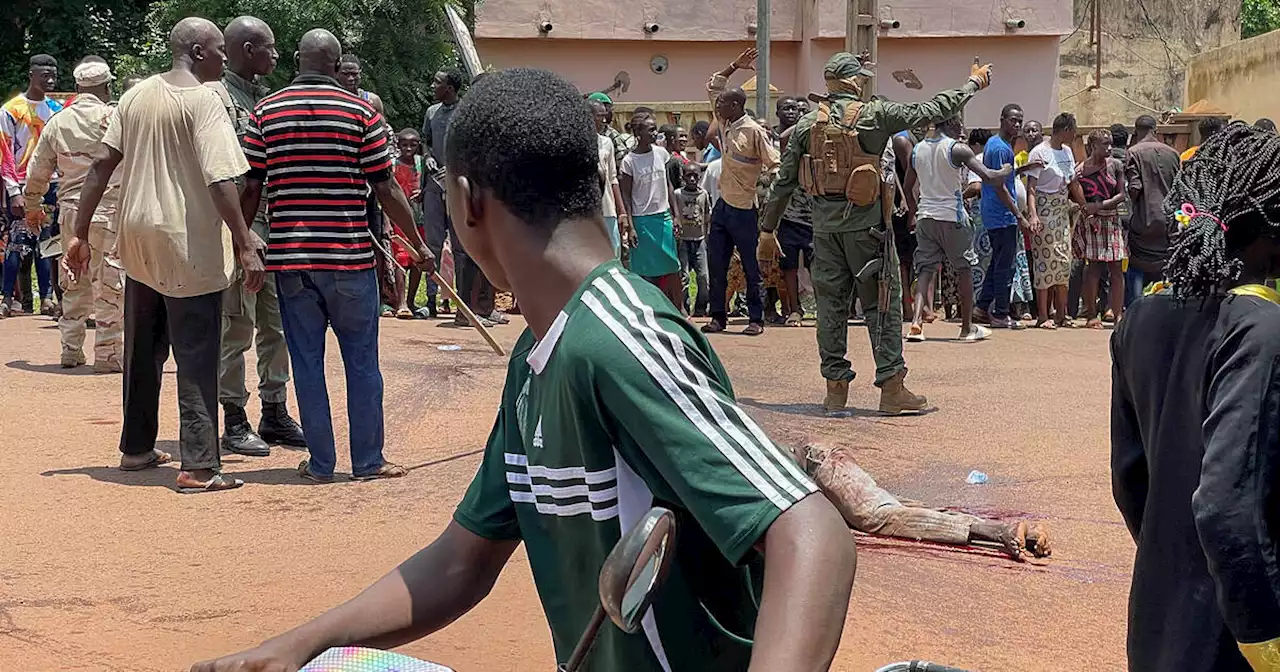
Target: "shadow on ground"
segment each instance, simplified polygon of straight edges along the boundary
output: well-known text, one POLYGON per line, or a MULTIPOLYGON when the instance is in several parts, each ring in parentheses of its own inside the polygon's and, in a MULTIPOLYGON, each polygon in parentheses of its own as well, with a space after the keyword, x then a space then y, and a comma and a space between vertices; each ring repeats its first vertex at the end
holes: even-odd
POLYGON ((73 368, 65 369, 61 367, 59 363, 39 364, 35 364, 25 360, 15 360, 5 363, 7 367, 12 369, 37 373, 54 374, 70 376, 90 376, 95 375, 91 365, 84 365, 73 368))
POLYGON ((883 416, 876 410, 850 407, 839 413, 829 413, 824 410, 821 404, 811 403, 794 403, 786 404, 762 402, 756 399, 739 397, 737 400, 740 405, 778 413, 823 418, 878 417, 891 417, 883 416))

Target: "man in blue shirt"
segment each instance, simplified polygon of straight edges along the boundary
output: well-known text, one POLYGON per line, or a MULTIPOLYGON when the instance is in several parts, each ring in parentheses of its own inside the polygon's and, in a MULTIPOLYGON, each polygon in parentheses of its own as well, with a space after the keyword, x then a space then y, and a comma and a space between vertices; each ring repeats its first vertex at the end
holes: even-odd
MULTIPOLYGON (((981 189, 980 205, 982 220, 992 247, 991 261, 974 312, 974 321, 998 328, 1020 329, 1024 326, 1010 316, 1010 296, 1017 245, 1022 244, 1018 229, 1029 225, 1014 200, 1016 174, 1011 172, 1003 182, 994 186, 984 183, 981 189)), ((1002 109, 999 133, 988 140, 984 150, 983 163, 988 169, 997 170, 1008 164, 1014 164, 1015 157, 1012 147, 1021 131, 1024 113, 1019 105, 1010 103, 1002 109)))

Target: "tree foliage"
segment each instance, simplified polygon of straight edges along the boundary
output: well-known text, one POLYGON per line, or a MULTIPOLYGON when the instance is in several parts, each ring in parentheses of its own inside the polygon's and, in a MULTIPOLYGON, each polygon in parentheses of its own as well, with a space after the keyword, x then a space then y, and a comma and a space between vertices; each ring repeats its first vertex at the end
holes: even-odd
POLYGON ((1280 0, 1243 0, 1243 4, 1241 16, 1241 38, 1248 38, 1267 33, 1280 27, 1280 0))
POLYGON ((37 53, 48 53, 62 63, 60 87, 68 90, 75 86, 70 76, 70 67, 86 55, 95 54, 115 63, 121 56, 137 53, 143 40, 149 0, 18 0, 5 8, 5 21, 0 22, 0 93, 7 97, 26 87, 29 55, 37 53))
POLYGON ((60 89, 71 90, 70 66, 91 52, 104 57, 114 65, 118 76, 159 72, 168 68, 167 34, 175 22, 187 16, 203 16, 224 27, 233 17, 249 14, 260 18, 273 27, 281 57, 277 69, 264 83, 275 90, 289 81, 297 70, 294 54, 299 39, 306 31, 319 26, 330 30, 341 40, 345 52, 358 55, 364 65, 364 88, 378 93, 385 103, 387 116, 395 128, 420 125, 424 108, 431 102, 431 78, 436 70, 456 63, 443 10, 444 0, 16 0, 19 6, 0 25, 0 88, 8 95, 26 86, 27 55, 42 52, 53 54, 62 63, 60 89))

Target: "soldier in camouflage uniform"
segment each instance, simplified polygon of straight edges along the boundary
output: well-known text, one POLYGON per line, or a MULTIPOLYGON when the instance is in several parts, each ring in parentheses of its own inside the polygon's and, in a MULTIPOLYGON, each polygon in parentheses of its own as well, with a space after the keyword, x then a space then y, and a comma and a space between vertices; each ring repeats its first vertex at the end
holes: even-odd
MULTIPOLYGON (((113 79, 108 65, 97 57, 88 57, 73 70, 78 93, 72 104, 50 118, 29 162, 24 198, 27 224, 37 231, 46 215, 42 203, 55 169, 60 178, 58 196, 62 222, 74 222, 81 189, 115 108, 112 104, 109 83, 113 79)), ((92 217, 88 237, 90 252, 89 272, 73 279, 65 272, 60 278, 64 293, 59 327, 62 347, 60 362, 63 368, 73 368, 87 363, 84 348, 87 318, 93 313, 96 318, 94 371, 100 373, 122 372, 124 271, 117 256, 115 213, 120 192, 119 171, 113 177, 92 217)))
MULTIPOLYGON (((301 428, 289 415, 286 404, 289 375, 289 362, 274 278, 268 273, 262 288, 256 294, 244 290, 242 273, 237 269, 237 278, 223 294, 222 340, 220 366, 219 399, 225 413, 225 431, 221 445, 230 452, 250 456, 267 456, 273 444, 305 449, 306 443, 301 428), (245 352, 256 341, 258 375, 262 412, 257 434, 253 431, 245 410, 249 397, 245 382, 245 352)), ((228 62, 222 81, 210 85, 222 97, 238 135, 242 139, 255 106, 269 91, 255 80, 273 72, 278 57, 273 34, 269 26, 257 18, 245 16, 233 20, 224 31, 228 62)), ((251 224, 251 229, 266 242, 269 237, 265 198, 251 224)))
POLYGON ((879 184, 879 159, 893 133, 955 116, 976 92, 990 85, 990 66, 974 67, 968 82, 960 89, 941 92, 927 102, 906 104, 883 100, 861 102, 863 82, 872 75, 858 56, 838 52, 823 68, 828 91, 826 102, 804 116, 790 136, 773 192, 762 220, 761 246, 777 246, 774 232, 793 193, 803 180, 811 187, 815 251, 812 272, 818 306, 818 340, 822 375, 828 383, 824 407, 830 413, 842 412, 847 402, 848 388, 855 375, 846 356, 849 311, 853 294, 861 299, 876 365, 875 385, 881 388, 880 412, 890 414, 921 411, 928 405, 924 397, 913 394, 903 385, 907 369, 902 354, 901 284, 895 250, 884 244, 883 191, 879 184), (811 130, 821 123, 825 133, 815 139, 821 144, 825 136, 833 147, 841 144, 838 154, 810 157, 811 130), (888 305, 880 306, 878 274, 858 273, 878 261, 888 278, 888 305), (858 205, 845 196, 845 183, 862 194, 866 205, 858 205), (841 193, 833 193, 828 185, 841 184, 841 193), (856 142, 857 147, 841 145, 847 141, 856 142), (802 176, 802 166, 811 172, 802 176))

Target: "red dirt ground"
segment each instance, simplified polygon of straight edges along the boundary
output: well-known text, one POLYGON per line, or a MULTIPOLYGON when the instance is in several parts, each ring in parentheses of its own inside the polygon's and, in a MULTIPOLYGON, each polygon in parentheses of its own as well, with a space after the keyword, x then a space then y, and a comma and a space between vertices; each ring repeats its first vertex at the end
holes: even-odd
MULTIPOLYGON (((0 475, 0 671, 107 670, 129 672, 185 670, 194 661, 244 648, 352 596, 441 532, 477 465, 498 401, 505 362, 490 352, 476 333, 431 322, 382 321, 388 458, 416 468, 408 478, 392 482, 309 485, 295 477, 298 452, 277 449, 269 459, 226 457, 225 469, 249 483, 237 492, 184 497, 172 492, 173 467, 130 475, 116 470, 121 380, 57 368, 58 332, 50 321, 28 317, 0 322, 0 425, 5 450, 0 475), (436 349, 452 342, 464 347, 455 353, 436 349)), ((1108 458, 1109 364, 1106 333, 1078 331, 998 333, 990 343, 908 343, 909 384, 939 408, 919 418, 882 418, 863 412, 844 420, 816 416, 822 392, 812 328, 771 330, 758 340, 727 334, 713 339, 745 408, 781 443, 817 439, 853 447, 862 466, 898 496, 995 516, 1027 516, 1047 522, 1054 535, 1054 558, 1024 565, 986 554, 860 536, 857 583, 835 670, 866 671, 897 659, 919 658, 981 670, 1123 670, 1124 626, 1133 547, 1110 497, 1108 458), (987 486, 967 486, 963 479, 975 467, 991 475, 987 486)), ((525 559, 517 554, 488 599, 450 628, 403 650, 465 671, 553 669, 553 652, 525 559)), ((858 376, 850 404, 870 410, 877 401, 865 332, 855 326, 849 334, 858 376)), ((345 445, 345 387, 336 346, 329 354, 329 383, 340 447, 345 445)), ((161 446, 176 453, 177 415, 171 376, 162 408, 161 446)), ((499 340, 511 345, 521 328, 516 323, 497 329, 499 340)), ((930 338, 951 337, 954 324, 929 326, 930 338)))

